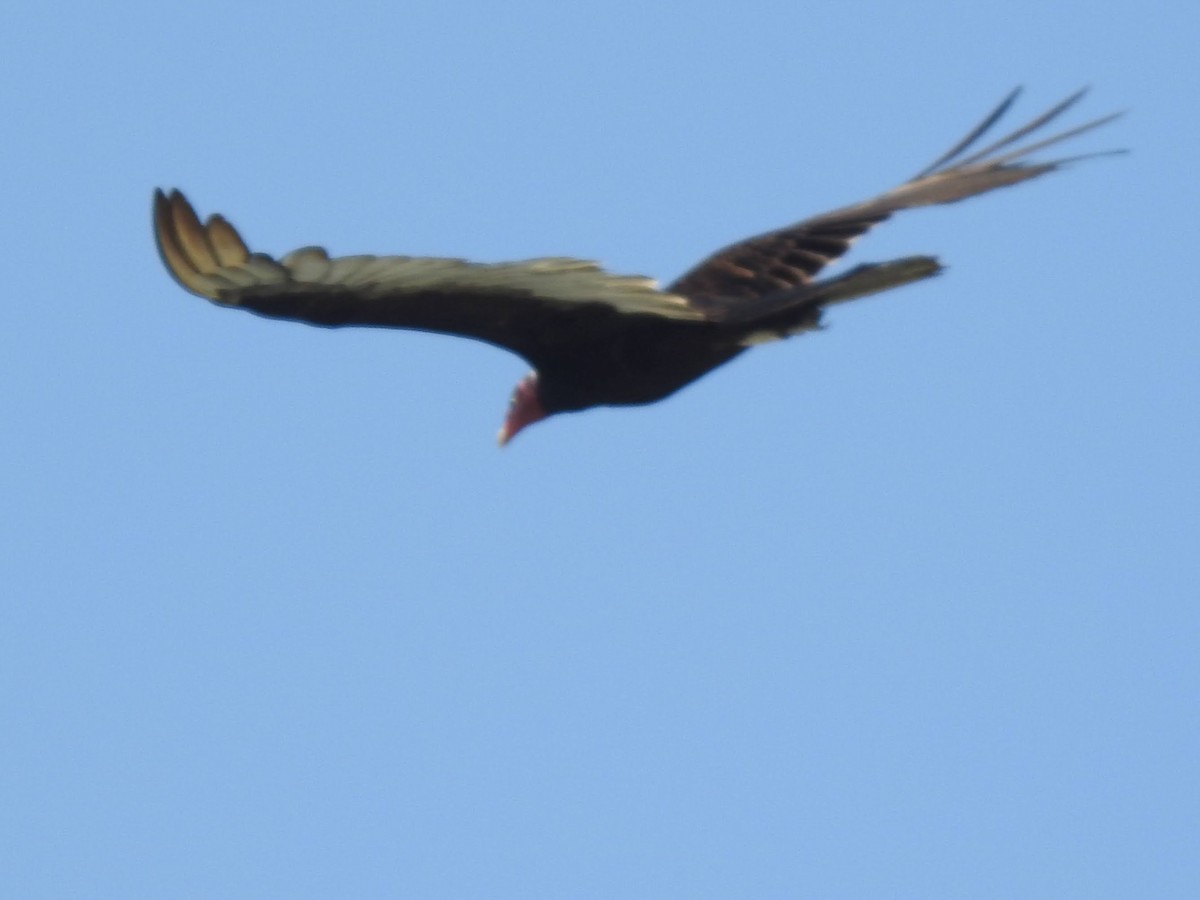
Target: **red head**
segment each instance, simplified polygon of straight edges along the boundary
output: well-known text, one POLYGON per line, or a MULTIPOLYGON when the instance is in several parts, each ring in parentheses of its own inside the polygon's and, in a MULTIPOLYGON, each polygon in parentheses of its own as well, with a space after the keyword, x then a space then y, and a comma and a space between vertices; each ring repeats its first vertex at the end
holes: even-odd
POLYGON ((530 372, 519 382, 514 390, 505 419, 497 438, 500 446, 504 446, 521 430, 528 425, 545 418, 548 414, 539 398, 537 372, 530 372))

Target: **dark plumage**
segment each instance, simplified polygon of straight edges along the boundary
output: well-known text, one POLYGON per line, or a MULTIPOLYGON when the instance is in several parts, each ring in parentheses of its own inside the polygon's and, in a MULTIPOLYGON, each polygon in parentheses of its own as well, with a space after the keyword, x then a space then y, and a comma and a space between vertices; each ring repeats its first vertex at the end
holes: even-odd
POLYGON ((881 195, 730 246, 711 255, 661 292, 650 278, 611 275, 592 262, 558 257, 488 265, 455 259, 360 256, 330 258, 321 248, 307 247, 277 259, 251 251, 224 218, 216 214, 202 224, 182 193, 155 191, 154 228, 160 254, 172 276, 186 289, 221 305, 244 308, 261 315, 327 326, 360 325, 424 330, 471 337, 516 352, 536 370, 519 383, 499 438, 503 444, 528 424, 552 414, 603 405, 645 404, 660 400, 757 343, 816 328, 824 307, 936 275, 941 267, 933 257, 919 256, 860 266, 834 279, 813 281, 823 267, 842 256, 859 236, 900 209, 952 202, 1040 176, 1080 157, 1024 163, 1029 154, 1112 121, 1113 114, 1017 149, 1007 149, 1064 112, 1084 95, 1081 91, 1005 137, 967 156, 967 151, 1007 111, 1019 93, 1015 91, 958 144, 914 178, 881 195))

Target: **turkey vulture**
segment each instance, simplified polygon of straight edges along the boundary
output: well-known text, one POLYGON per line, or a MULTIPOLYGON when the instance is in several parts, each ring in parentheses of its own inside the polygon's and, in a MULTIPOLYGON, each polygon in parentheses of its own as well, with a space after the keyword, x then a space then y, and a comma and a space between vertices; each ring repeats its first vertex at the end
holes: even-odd
POLYGON ((223 217, 215 214, 203 225, 181 192, 155 192, 153 219, 159 254, 173 278, 189 291, 223 306, 242 307, 260 315, 331 327, 351 325, 404 328, 460 335, 499 346, 523 357, 535 368, 516 385, 498 441, 503 445, 526 426, 550 415, 602 405, 639 405, 661 400, 757 343, 816 329, 825 307, 930 277, 942 269, 935 257, 915 256, 856 267, 836 278, 813 280, 821 269, 844 254, 856 239, 900 209, 952 202, 1043 175, 1083 156, 1029 163, 1028 155, 1112 121, 1116 113, 1020 147, 1012 146, 1056 118, 1082 98, 1082 90, 999 140, 966 155, 1016 100, 1018 88, 962 140, 912 179, 878 196, 720 249, 661 291, 651 278, 610 274, 592 262, 564 257, 489 264, 453 259, 388 256, 329 257, 322 248, 305 247, 278 259, 251 251, 223 217))

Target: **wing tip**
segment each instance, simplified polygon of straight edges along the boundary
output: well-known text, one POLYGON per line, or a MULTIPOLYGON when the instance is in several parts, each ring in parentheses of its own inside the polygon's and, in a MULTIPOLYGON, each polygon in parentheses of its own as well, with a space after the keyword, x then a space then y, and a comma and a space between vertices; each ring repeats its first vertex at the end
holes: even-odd
POLYGON ((1002 165, 1017 162, 1037 151, 1100 127, 1120 117, 1125 111, 1119 111, 1002 154, 997 152, 1018 142, 1023 138, 1039 130, 1078 104, 1092 89, 1092 85, 1084 85, 1041 114, 990 144, 964 158, 966 153, 1007 114, 1023 91, 1023 86, 1017 86, 973 129, 957 144, 910 180, 915 182, 927 177, 978 164, 1002 165))
POLYGON ((153 229, 158 253, 165 267, 174 280, 187 290, 200 296, 209 297, 207 286, 181 245, 177 231, 173 211, 177 197, 186 203, 179 191, 173 188, 169 195, 161 188, 156 188, 153 197, 153 229))
POLYGON ((152 220, 157 249, 166 269, 176 282, 191 293, 212 300, 219 300, 222 281, 219 277, 221 269, 243 265, 251 254, 236 230, 222 216, 214 214, 203 224, 185 195, 177 187, 166 191, 160 187, 154 189, 152 220))

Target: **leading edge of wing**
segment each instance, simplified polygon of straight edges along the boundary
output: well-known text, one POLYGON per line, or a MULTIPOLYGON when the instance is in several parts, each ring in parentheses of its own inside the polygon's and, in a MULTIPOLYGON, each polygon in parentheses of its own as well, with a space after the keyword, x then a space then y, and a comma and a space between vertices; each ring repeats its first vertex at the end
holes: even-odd
POLYGON ((263 254, 251 253, 236 231, 221 215, 213 215, 203 224, 182 192, 156 190, 154 197, 154 231, 160 255, 171 276, 188 291, 226 305, 239 305, 239 295, 269 291, 302 294, 334 290, 359 292, 364 298, 403 300, 404 295, 455 294, 481 297, 524 295, 552 304, 604 304, 626 314, 641 314, 702 322, 705 316, 682 297, 661 291, 653 278, 611 274, 594 262, 561 256, 500 263, 477 263, 460 259, 362 255, 332 258, 320 247, 304 247, 276 260, 263 254))

